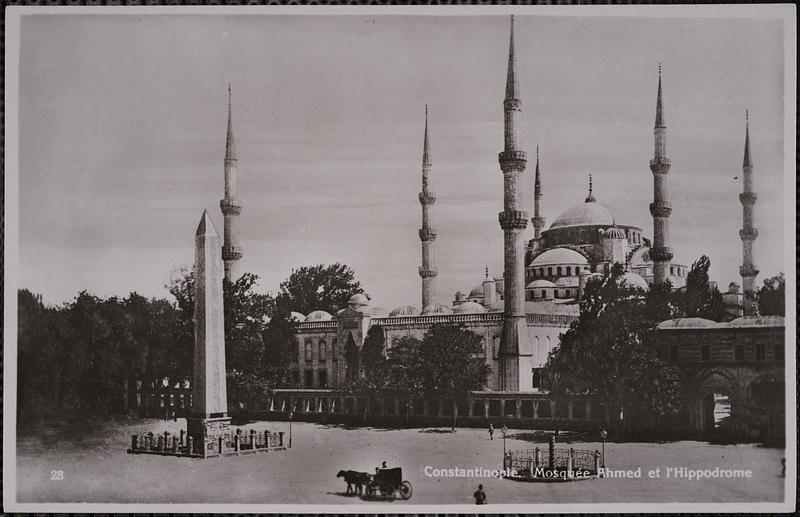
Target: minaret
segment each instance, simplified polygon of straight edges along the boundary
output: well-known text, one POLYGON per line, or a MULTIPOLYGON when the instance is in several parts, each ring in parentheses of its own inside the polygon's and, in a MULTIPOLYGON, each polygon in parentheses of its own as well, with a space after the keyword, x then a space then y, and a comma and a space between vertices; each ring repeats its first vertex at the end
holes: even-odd
POLYGON ((743 226, 739 233, 742 241, 743 262, 740 268, 743 284, 744 316, 756 315, 755 299, 755 281, 759 271, 753 261, 752 245, 759 235, 757 229, 753 227, 753 209, 757 196, 753 191, 752 173, 753 167, 751 159, 749 133, 749 112, 746 111, 746 132, 743 165, 743 192, 738 196, 743 207, 743 226))
POLYGON ((500 390, 516 391, 520 389, 520 352, 528 343, 527 320, 524 311, 525 280, 524 273, 524 263, 525 245, 522 232, 527 226, 528 214, 524 209, 521 187, 523 183, 521 176, 526 170, 526 153, 521 150, 521 102, 519 98, 519 87, 516 75, 514 47, 514 16, 511 20, 506 90, 504 102, 504 151, 499 154, 499 162, 504 178, 504 211, 499 213, 499 223, 504 232, 504 317, 500 351, 500 390))
POLYGON ((654 284, 660 284, 668 280, 670 261, 673 256, 669 244, 669 224, 668 219, 671 213, 667 181, 667 176, 672 162, 666 156, 666 129, 662 101, 661 68, 659 63, 659 76, 654 134, 655 144, 654 157, 650 162, 650 166, 654 179, 654 202, 650 204, 650 210, 654 223, 654 234, 653 245, 649 252, 650 257, 654 264, 654 284))
POLYGON ((419 194, 419 200, 422 206, 422 227, 419 231, 419 235, 422 245, 422 264, 419 268, 419 274, 422 279, 422 309, 436 302, 436 292, 435 279, 438 273, 435 266, 434 243, 437 235, 435 228, 431 227, 430 214, 430 208, 436 201, 435 194, 428 189, 429 183, 429 174, 432 166, 428 130, 428 109, 426 104, 425 109, 425 126, 422 165, 422 190, 419 194))
POLYGON ((536 152, 535 185, 534 186, 534 217, 532 218, 532 222, 534 229, 534 239, 539 239, 541 232, 545 225, 545 218, 541 216, 540 212, 542 195, 541 181, 539 163, 539 148, 537 145, 536 152))
POLYGON ((221 211, 224 217, 224 243, 222 249, 222 256, 224 263, 224 275, 226 280, 230 282, 235 281, 234 268, 236 262, 242 258, 243 250, 239 243, 239 225, 238 221, 242 207, 237 197, 238 161, 236 151, 232 126, 231 103, 231 91, 229 83, 228 114, 228 120, 226 142, 226 149, 224 163, 225 197, 220 202, 221 211))

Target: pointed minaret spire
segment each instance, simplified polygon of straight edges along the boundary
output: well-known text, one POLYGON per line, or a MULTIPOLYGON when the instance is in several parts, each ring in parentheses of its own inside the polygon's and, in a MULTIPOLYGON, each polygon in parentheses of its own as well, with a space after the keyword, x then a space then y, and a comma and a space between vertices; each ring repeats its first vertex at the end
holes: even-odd
POLYGON ((225 273, 225 279, 231 282, 235 281, 234 264, 243 257, 243 250, 239 243, 239 226, 238 221, 242 206, 237 198, 238 188, 238 162, 233 133, 232 122, 231 87, 229 82, 228 89, 228 118, 224 164, 224 198, 219 202, 224 218, 224 240, 222 251, 225 273))
POLYGON ((754 206, 758 196, 753 190, 753 165, 750 150, 749 127, 749 112, 746 110, 746 132, 743 162, 743 190, 739 197, 743 210, 743 224, 739 234, 742 241, 742 249, 743 261, 739 271, 743 281, 744 308, 744 316, 756 316, 757 310, 755 293, 756 289, 755 282, 759 271, 753 260, 753 244, 758 236, 758 232, 754 225, 754 206))
POLYGON ((487 279, 489 278, 488 269, 488 265, 486 265, 485 268, 485 278, 487 279))
POLYGON ((506 100, 519 98, 519 86, 516 74, 515 52, 514 37, 514 16, 511 14, 510 30, 509 51, 507 73, 506 94, 505 96, 506 100))
POLYGON ((425 122, 422 167, 422 190, 419 194, 419 200, 422 206, 422 226, 418 233, 422 244, 422 263, 418 271, 422 281, 422 310, 436 302, 436 290, 435 279, 437 275, 437 270, 435 263, 434 243, 437 235, 435 228, 431 225, 431 207, 436 201, 435 194, 429 190, 429 177, 432 167, 428 129, 428 107, 426 103, 425 108, 425 122))
POLYGON ((534 240, 540 239, 541 235, 541 232, 545 225, 545 218, 541 216, 541 202, 543 195, 541 184, 541 179, 539 163, 539 146, 537 146, 536 151, 535 184, 534 182, 534 216, 531 221, 534 228, 534 240))
POLYGON ((662 97, 661 63, 659 66, 659 74, 656 113, 654 129, 654 157, 650 161, 650 168, 653 175, 654 185, 654 201, 650 205, 650 211, 654 225, 653 243, 649 255, 654 264, 653 272, 654 272, 653 282, 658 285, 664 283, 670 275, 670 262, 673 257, 670 246, 669 218, 672 210, 669 201, 667 178, 672 163, 666 156, 666 143, 667 139, 662 97))
POLYGON ((499 222, 504 234, 504 305, 503 325, 499 356, 500 361, 499 382, 495 389, 510 391, 523 390, 530 386, 530 378, 520 377, 521 352, 529 347, 528 329, 524 305, 525 291, 525 241, 522 233, 527 226, 529 214, 525 210, 524 193, 522 188, 527 161, 526 153, 521 149, 522 103, 519 97, 519 88, 515 71, 513 20, 512 15, 509 48, 507 80, 504 103, 504 150, 499 155, 499 163, 503 174, 504 210, 499 213, 499 222))

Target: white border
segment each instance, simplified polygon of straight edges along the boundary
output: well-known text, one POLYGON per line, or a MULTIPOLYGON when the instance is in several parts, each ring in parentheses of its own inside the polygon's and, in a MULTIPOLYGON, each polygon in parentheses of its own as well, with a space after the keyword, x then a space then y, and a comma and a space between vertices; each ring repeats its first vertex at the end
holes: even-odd
POLYGON ((631 512, 794 512, 797 477, 796 382, 796 337, 796 292, 795 247, 787 244, 795 241, 796 221, 795 199, 796 187, 795 163, 796 121, 792 114, 796 113, 796 6, 792 4, 769 4, 737 5, 682 5, 492 6, 107 6, 6 6, 5 157, 4 316, 3 506, 5 510, 21 512, 233 512, 354 513, 451 512, 468 513, 573 512, 590 513, 631 512), (19 227, 18 83, 16 74, 9 74, 19 68, 20 26, 21 16, 31 14, 153 14, 174 14, 243 15, 247 14, 384 15, 497 15, 520 14, 530 15, 698 18, 763 18, 784 19, 784 168, 785 190, 784 204, 785 252, 784 262, 787 288, 786 337, 786 472, 783 503, 685 503, 491 504, 477 509, 475 505, 299 505, 162 504, 16 503, 16 379, 17 287, 19 227))

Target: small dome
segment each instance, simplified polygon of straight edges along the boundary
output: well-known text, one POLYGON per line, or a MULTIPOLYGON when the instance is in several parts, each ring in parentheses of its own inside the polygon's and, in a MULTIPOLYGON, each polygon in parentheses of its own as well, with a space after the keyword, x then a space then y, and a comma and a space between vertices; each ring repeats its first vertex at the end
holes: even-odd
POLYGON ((441 314, 452 314, 452 310, 447 306, 443 304, 439 303, 434 303, 425 307, 422 312, 422 315, 441 314))
POLYGON ((668 279, 670 282, 673 288, 677 289, 685 286, 685 279, 677 276, 669 276, 668 279))
POLYGON ((555 287, 578 287, 579 283, 579 278, 572 276, 568 277, 562 277, 558 278, 555 282, 555 287))
POLYGON ((613 226, 607 230, 603 235, 603 239, 623 239, 623 240, 627 238, 623 230, 615 226, 613 226))
POLYGON ((305 317, 304 321, 308 322, 311 321, 329 321, 333 319, 333 316, 325 311, 319 310, 315 310, 305 317))
POLYGON ((394 309, 389 313, 389 317, 411 316, 415 316, 420 314, 420 310, 411 305, 402 305, 394 309))
POLYGON ((360 294, 353 294, 348 301, 348 305, 354 308, 362 307, 364 306, 368 306, 369 302, 365 295, 358 293, 360 294))
POLYGON ((740 291, 740 286, 735 282, 731 282, 729 285, 727 293, 739 293, 740 291))
POLYGON ((727 323, 727 326, 732 327, 785 327, 785 321, 783 316, 746 316, 737 318, 727 323))
POLYGON ((475 302, 469 302, 456 306, 453 312, 458 314, 463 313, 483 313, 487 312, 487 309, 481 305, 475 302))
POLYGON ((611 226, 614 222, 614 218, 608 207, 597 202, 592 198, 587 198, 586 202, 573 206, 559 215, 550 226, 550 230, 565 227, 600 225, 611 226))
POLYGON ((630 272, 625 272, 620 279, 620 284, 625 285, 629 287, 640 288, 646 290, 650 289, 645 279, 640 275, 636 273, 630 272))
POLYGON ((672 319, 661 322, 657 327, 659 329, 686 328, 713 328, 721 326, 721 324, 707 319, 699 318, 678 318, 676 319, 672 319))
POLYGON ((537 288, 555 288, 556 284, 544 279, 538 279, 529 283, 526 288, 530 289, 537 288))
POLYGON ((575 264, 588 265, 587 259, 580 253, 572 249, 562 247, 548 250, 540 254, 531 262, 531 266, 535 266, 555 264, 575 264))
POLYGON ((301 313, 293 311, 291 311, 289 316, 289 320, 291 321, 302 322, 305 320, 305 316, 301 313))
POLYGON ((470 292, 468 297, 471 298, 478 297, 482 297, 483 295, 483 284, 478 284, 480 285, 475 286, 470 292))

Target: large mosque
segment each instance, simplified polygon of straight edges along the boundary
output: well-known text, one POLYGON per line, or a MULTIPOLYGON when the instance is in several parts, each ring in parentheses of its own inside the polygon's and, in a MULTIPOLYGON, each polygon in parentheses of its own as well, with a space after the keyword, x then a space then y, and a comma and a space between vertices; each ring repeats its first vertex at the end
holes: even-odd
MULTIPOLYGON (((667 157, 665 115, 663 105, 660 66, 654 129, 654 154, 649 164, 654 180, 654 198, 650 206, 654 231, 652 240, 646 237, 641 226, 616 219, 615 210, 595 199, 590 176, 587 198, 562 212, 545 230, 546 220, 540 213, 543 193, 537 148, 535 169, 533 218, 525 210, 522 175, 526 172, 527 158, 520 137, 522 107, 515 60, 514 19, 511 23, 504 107, 504 148, 498 159, 503 178, 503 209, 497 217, 504 234, 504 274, 495 278, 486 270, 485 277, 466 294, 458 291, 450 303, 444 303, 436 294, 435 242, 437 234, 433 221, 434 192, 430 188, 430 177, 433 170, 426 109, 422 164, 422 188, 419 196, 422 212, 421 239, 421 306, 402 305, 390 311, 371 306, 365 295, 352 295, 347 306, 334 315, 318 310, 306 315, 295 313, 297 352, 291 368, 295 386, 306 388, 337 388, 355 373, 349 369, 345 351, 361 347, 371 326, 383 327, 389 349, 406 335, 421 338, 433 324, 461 324, 483 337, 485 362, 491 367, 488 390, 538 392, 543 368, 549 353, 579 314, 578 300, 589 277, 606 273, 615 262, 625 266, 624 283, 647 290, 652 285, 669 281, 674 288, 684 287, 688 267, 673 262, 669 239, 670 207, 667 184, 670 161, 667 157), (528 242, 522 234, 531 220, 535 236, 528 242)), ((228 129, 225 162, 225 198, 220 202, 225 222, 223 253, 226 278, 231 280, 236 262, 243 256, 238 241, 238 217, 242 208, 236 197, 237 160, 234 143, 229 100, 228 129)), ((756 198, 752 186, 748 128, 745 146, 744 191, 740 197, 744 210, 744 227, 740 233, 743 244, 744 264, 740 269, 745 289, 744 315, 752 314, 752 295, 757 270, 752 262, 752 243, 758 235, 752 225, 752 208, 756 198)))

